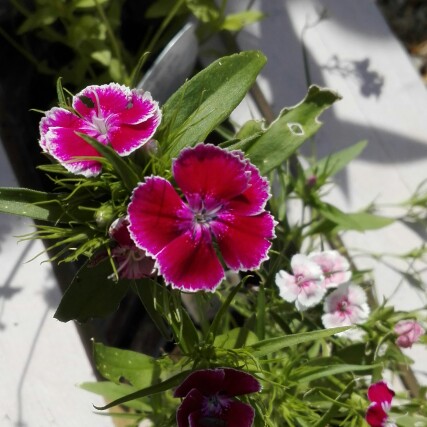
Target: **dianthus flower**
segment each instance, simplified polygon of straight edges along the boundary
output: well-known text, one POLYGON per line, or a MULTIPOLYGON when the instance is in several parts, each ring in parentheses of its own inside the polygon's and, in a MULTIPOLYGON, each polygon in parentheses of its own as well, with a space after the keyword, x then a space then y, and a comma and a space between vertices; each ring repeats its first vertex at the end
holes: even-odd
POLYGON ((372 402, 368 407, 365 418, 370 427, 396 427, 396 425, 389 421, 388 413, 391 407, 392 400, 395 394, 384 381, 380 381, 371 385, 368 390, 368 399, 372 402))
POLYGON ((124 218, 119 218, 112 223, 109 229, 109 236, 116 242, 116 246, 113 247, 111 251, 111 255, 117 266, 117 272, 120 278, 129 279, 138 279, 151 276, 155 271, 154 265, 156 261, 146 255, 145 251, 137 247, 136 246, 130 236, 128 229, 128 221, 124 218))
POLYGON ((148 142, 156 131, 161 119, 161 113, 157 103, 152 99, 150 94, 115 83, 98 86, 94 85, 87 87, 73 97, 72 106, 73 111, 60 107, 55 107, 46 112, 40 123, 40 138, 39 142, 43 150, 51 155, 69 171, 76 174, 81 174, 87 177, 95 176, 100 173, 102 166, 99 161, 84 157, 100 157, 99 153, 89 144, 76 133, 81 133, 94 138, 104 145, 109 145, 121 156, 128 155, 148 142))
POLYGON ((402 348, 409 348, 426 332, 419 323, 414 320, 402 320, 397 323, 394 328, 394 331, 398 336, 396 340, 397 345, 402 348))
POLYGON ((129 228, 132 238, 138 247, 145 250, 156 259, 160 274, 175 288, 188 291, 213 291, 224 278, 224 270, 215 249, 217 247, 221 258, 227 267, 235 271, 257 269, 267 257, 267 253, 271 245, 270 239, 274 237, 274 218, 264 209, 269 196, 269 188, 268 181, 260 176, 258 169, 242 156, 240 151, 228 151, 209 144, 198 144, 195 148, 185 148, 173 163, 172 171, 175 181, 184 195, 186 202, 182 200, 169 181, 161 177, 155 176, 149 177, 134 190, 128 210, 129 228))
POLYGON ((234 397, 261 391, 261 384, 250 374, 230 368, 216 368, 196 371, 190 374, 174 392, 174 397, 184 398, 177 411, 176 418, 178 427, 201 427, 216 426, 239 427, 251 427, 254 419, 254 409, 249 405, 239 401, 234 397))
POLYGON ((292 275, 283 270, 279 271, 276 275, 275 281, 279 289, 279 295, 286 301, 291 302, 295 302, 296 307, 299 311, 303 311, 319 303, 327 291, 323 283, 323 275, 320 266, 316 263, 310 260, 307 256, 300 254, 295 254, 291 260, 292 275))
MULTIPOLYGON (((332 292, 325 298, 324 307, 325 314, 322 317, 322 322, 325 328, 330 328, 344 326, 349 326, 362 323, 366 321, 369 315, 370 311, 367 301, 366 295, 363 289, 359 286, 354 284, 347 283, 340 286, 332 292)), ((342 333, 342 335, 356 338, 357 334, 355 331, 346 331, 342 333)))
POLYGON ((339 252, 335 250, 331 250, 327 251, 310 253, 308 256, 309 259, 319 265, 322 270, 324 277, 324 284, 326 288, 334 288, 341 284, 349 281, 351 277, 351 273, 349 263, 346 258, 339 254, 339 252))

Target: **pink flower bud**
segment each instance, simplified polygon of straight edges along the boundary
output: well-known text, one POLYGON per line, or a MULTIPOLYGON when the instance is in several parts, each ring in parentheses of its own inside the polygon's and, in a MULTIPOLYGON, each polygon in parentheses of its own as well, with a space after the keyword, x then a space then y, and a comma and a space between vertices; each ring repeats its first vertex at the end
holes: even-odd
POLYGON ((419 337, 425 333, 425 331, 417 321, 413 320, 402 320, 397 323, 394 328, 394 332, 398 335, 396 342, 397 345, 402 348, 410 348, 419 338, 419 337))

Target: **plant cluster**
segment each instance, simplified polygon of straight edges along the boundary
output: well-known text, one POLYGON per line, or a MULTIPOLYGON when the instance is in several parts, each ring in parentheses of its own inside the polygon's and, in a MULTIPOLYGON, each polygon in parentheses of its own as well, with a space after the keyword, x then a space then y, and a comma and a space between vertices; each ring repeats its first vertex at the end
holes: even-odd
POLYGON ((368 211, 345 213, 322 199, 331 177, 362 151, 364 142, 303 167, 297 150, 320 129, 319 115, 340 98, 335 92, 312 85, 299 105, 284 109, 270 125, 253 119, 234 132, 215 133, 248 92, 266 61, 261 52, 249 51, 221 58, 189 80, 161 106, 146 92, 115 83, 88 86, 75 95, 57 85, 59 105, 45 112, 40 124, 40 148, 52 162, 40 167, 54 183, 55 191, 48 193, 28 189, 0 188, 0 210, 5 213, 23 215, 40 221, 35 233, 25 238, 41 238, 50 242, 51 262, 79 262, 82 266, 63 297, 54 317, 62 321, 83 321, 112 313, 126 294, 133 291, 165 339, 175 347, 158 358, 94 342, 94 359, 104 382, 82 384, 83 388, 105 396, 110 402, 100 410, 122 405, 128 412, 114 415, 128 417, 130 425, 151 421, 155 426, 317 426, 410 426, 427 424, 427 411, 424 394, 395 393, 383 380, 387 371, 398 375, 410 361, 401 351, 421 339, 425 344, 422 313, 398 311, 384 302, 376 305, 367 272, 357 270, 338 236, 344 231, 382 228, 395 221, 368 211), (294 199, 302 203, 301 221, 292 224, 289 213, 289 201, 294 199))

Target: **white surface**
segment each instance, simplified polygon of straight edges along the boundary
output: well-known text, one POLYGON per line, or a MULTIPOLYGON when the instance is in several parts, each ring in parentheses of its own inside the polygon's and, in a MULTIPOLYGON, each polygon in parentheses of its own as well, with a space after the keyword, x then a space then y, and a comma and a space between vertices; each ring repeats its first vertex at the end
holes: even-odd
MULTIPOLYGON (((311 82, 337 91, 344 97, 322 116, 324 125, 315 138, 317 154, 320 158, 364 139, 369 141, 368 147, 357 160, 336 177, 336 188, 327 199, 345 211, 355 211, 365 207, 374 201, 381 204, 401 202, 409 197, 427 176, 427 91, 403 48, 392 34, 373 0, 258 0, 253 3, 254 9, 262 10, 267 16, 264 20, 247 28, 239 35, 238 42, 241 50, 260 49, 267 55, 268 62, 259 80, 259 84, 276 114, 285 106, 294 105, 304 97, 307 87, 303 59, 302 38, 307 48, 311 82), (327 19, 318 20, 324 11, 327 19)), ((407 269, 405 265, 392 258, 388 258, 391 268, 366 258, 355 258, 359 268, 372 267, 376 290, 381 301, 385 295, 397 309, 408 310, 419 308, 427 303, 426 293, 415 290, 407 282, 400 285, 401 278, 392 268, 407 269)), ((358 249, 378 253, 404 253, 425 243, 425 235, 416 233, 399 222, 379 231, 362 233, 350 232, 344 236, 346 245, 357 253, 358 249)), ((427 385, 427 352, 422 348, 415 346, 408 354, 416 359, 415 370, 421 383, 427 385)), ((233 120, 242 123, 252 116, 255 110, 246 111, 241 105, 233 120)), ((243 0, 238 2, 229 2, 230 7, 240 8, 249 1, 243 0)), ((424 271, 423 280, 427 285, 427 275, 424 271)), ((304 151, 309 153, 310 146, 306 144, 304 151)))
MULTIPOLYGON (((95 380, 93 372, 74 324, 70 323, 63 324, 52 317, 60 299, 60 292, 49 263, 40 264, 46 257, 40 257, 31 262, 26 262, 45 249, 40 242, 22 242, 18 244, 16 236, 25 234, 33 231, 32 222, 18 217, 0 215, 0 376, 1 380, 0 393, 0 427, 31 427, 75 427, 79 426, 104 427, 113 425, 110 418, 93 414, 92 404, 104 404, 101 399, 76 387, 78 383, 95 380)), ((17 186, 3 148, 0 143, 0 186, 17 186)))

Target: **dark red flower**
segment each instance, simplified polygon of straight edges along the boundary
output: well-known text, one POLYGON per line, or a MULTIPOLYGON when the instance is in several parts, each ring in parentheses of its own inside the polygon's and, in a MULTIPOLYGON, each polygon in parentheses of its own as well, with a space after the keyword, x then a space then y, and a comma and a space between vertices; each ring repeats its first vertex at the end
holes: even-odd
POLYGON ((212 426, 237 427, 252 427, 255 413, 251 406, 236 399, 234 397, 261 391, 261 385, 252 375, 232 368, 216 368, 196 371, 189 375, 175 391, 174 396, 184 398, 177 411, 177 427, 208 427, 212 426))

